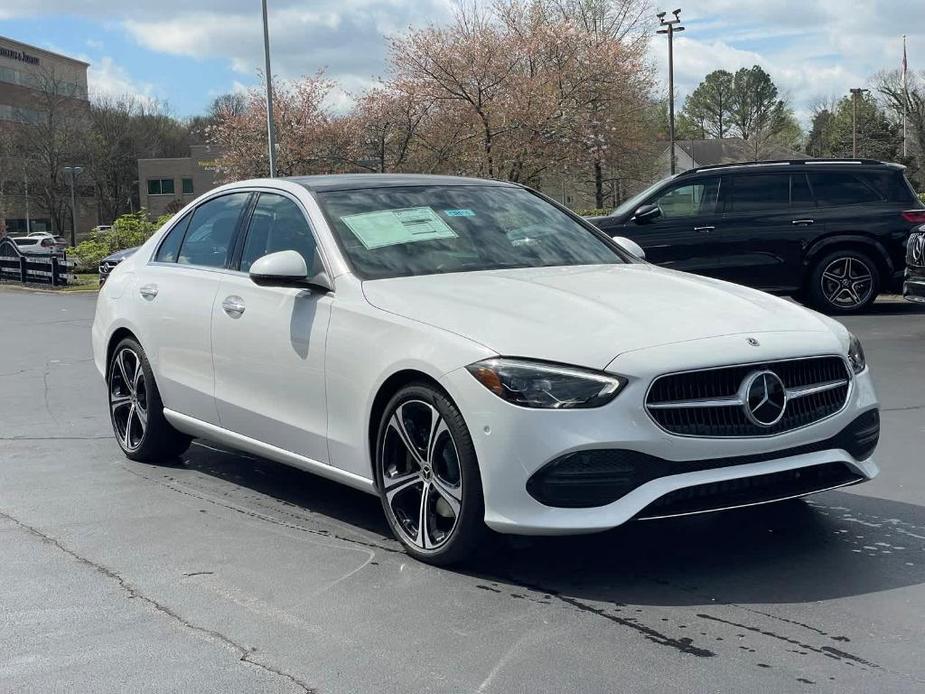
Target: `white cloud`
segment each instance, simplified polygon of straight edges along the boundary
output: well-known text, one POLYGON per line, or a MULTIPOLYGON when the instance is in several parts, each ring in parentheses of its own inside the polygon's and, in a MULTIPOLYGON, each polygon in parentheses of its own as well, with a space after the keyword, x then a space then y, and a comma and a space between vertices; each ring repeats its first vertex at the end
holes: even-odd
POLYGON ((104 56, 92 62, 88 72, 88 86, 91 97, 97 96, 114 97, 132 96, 141 101, 153 104, 157 101, 154 88, 151 84, 137 81, 130 76, 126 69, 114 62, 110 56, 104 56))

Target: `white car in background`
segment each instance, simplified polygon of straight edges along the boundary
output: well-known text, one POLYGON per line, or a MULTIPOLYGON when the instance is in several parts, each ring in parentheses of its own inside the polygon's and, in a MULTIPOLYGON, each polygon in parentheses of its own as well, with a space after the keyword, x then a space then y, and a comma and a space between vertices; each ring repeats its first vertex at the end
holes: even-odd
POLYGON ((197 198, 114 270, 100 293, 92 334, 96 365, 106 381, 115 436, 128 458, 155 462, 182 454, 193 437, 201 437, 295 466, 379 496, 389 525, 410 554, 428 562, 450 564, 478 552, 489 530, 515 534, 564 534, 602 531, 632 520, 682 515, 780 500, 861 482, 878 473, 872 457, 879 433, 878 401, 859 341, 836 321, 762 292, 648 265, 633 242, 615 243, 582 219, 527 188, 497 181, 416 175, 344 175, 239 182, 197 198))
POLYGON ((59 237, 47 232, 34 232, 24 237, 12 237, 13 242, 15 243, 19 251, 27 255, 52 255, 61 253, 66 249, 67 245, 66 241, 63 237, 59 237))

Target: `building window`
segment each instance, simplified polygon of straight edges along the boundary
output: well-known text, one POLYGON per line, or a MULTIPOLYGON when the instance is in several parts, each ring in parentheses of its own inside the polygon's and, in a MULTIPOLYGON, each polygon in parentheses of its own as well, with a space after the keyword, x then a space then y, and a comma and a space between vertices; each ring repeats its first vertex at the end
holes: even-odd
POLYGON ((192 178, 183 177, 182 180, 182 193, 186 195, 187 194, 193 194, 193 182, 192 178))
POLYGON ((164 179, 148 179, 147 183, 149 195, 174 194, 175 191, 173 179, 166 178, 164 179))

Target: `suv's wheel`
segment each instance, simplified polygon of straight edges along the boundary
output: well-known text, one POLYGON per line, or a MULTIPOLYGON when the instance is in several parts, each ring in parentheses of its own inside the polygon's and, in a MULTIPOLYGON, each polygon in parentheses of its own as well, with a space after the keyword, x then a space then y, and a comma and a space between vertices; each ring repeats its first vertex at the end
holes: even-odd
POLYGON ((880 274, 876 264, 871 258, 863 253, 851 250, 840 250, 827 255, 815 265, 810 276, 807 294, 810 301, 815 307, 826 313, 844 314, 859 312, 874 302, 879 292, 880 286, 880 274))
POLYGON ((173 428, 163 416, 163 405, 149 363, 139 343, 130 337, 121 341, 114 350, 109 369, 108 386, 111 421, 116 439, 126 456, 133 460, 147 462, 160 462, 173 459, 188 448, 191 439, 173 428))
POLYGON ((454 404, 441 392, 425 383, 403 387, 389 402, 380 421, 375 452, 375 474, 384 511, 393 532, 412 556, 426 562, 443 565, 460 562, 470 556, 488 532, 484 522, 484 505, 480 477, 473 444, 462 416, 454 404))

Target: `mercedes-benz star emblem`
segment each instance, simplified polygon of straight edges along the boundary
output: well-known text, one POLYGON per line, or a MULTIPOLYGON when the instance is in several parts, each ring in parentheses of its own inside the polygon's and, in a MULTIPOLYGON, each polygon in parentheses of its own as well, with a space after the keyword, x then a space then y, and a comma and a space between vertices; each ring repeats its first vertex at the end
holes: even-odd
POLYGON ((756 338, 752 337, 748 337, 746 341, 751 346, 756 347, 760 346, 760 343, 756 338))
POLYGON ((780 421, 783 416, 786 406, 786 392, 783 382, 774 372, 766 370, 751 373, 744 380, 741 387, 741 398, 746 416, 753 424, 763 427, 771 427, 780 421))

